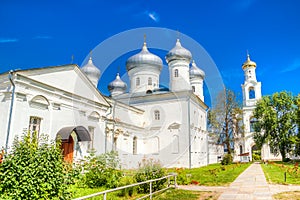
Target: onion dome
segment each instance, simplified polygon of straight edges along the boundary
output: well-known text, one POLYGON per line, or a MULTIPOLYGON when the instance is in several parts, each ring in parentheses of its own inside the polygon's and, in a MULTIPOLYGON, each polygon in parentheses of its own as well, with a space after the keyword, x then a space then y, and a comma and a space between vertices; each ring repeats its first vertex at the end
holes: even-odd
POLYGON ((121 94, 125 93, 125 92, 127 88, 127 84, 121 80, 120 75, 119 77, 119 73, 117 73, 115 80, 109 83, 108 87, 108 91, 109 90, 111 94, 121 94))
POLYGON ((130 71, 131 69, 145 65, 149 65, 157 67, 160 71, 162 67, 162 62, 161 58, 149 52, 145 41, 141 51, 141 52, 132 56, 127 60, 126 65, 127 71, 130 71))
POLYGON ((188 61, 189 63, 192 57, 192 55, 190 51, 181 46, 180 40, 178 39, 177 39, 175 47, 173 48, 167 53, 166 58, 167 63, 168 63, 173 60, 179 60, 184 59, 188 61))
POLYGON ((242 67, 243 71, 245 68, 252 67, 256 68, 256 63, 255 62, 250 60, 250 56, 251 55, 247 54, 247 60, 243 63, 242 67))
POLYGON ((190 78, 198 77, 202 79, 204 79, 205 75, 205 72, 197 67, 193 59, 192 65, 189 72, 190 74, 190 78))
POLYGON ((92 61, 92 57, 90 57, 88 62, 84 67, 83 65, 82 70, 87 76, 94 84, 95 85, 97 86, 99 78, 100 78, 100 70, 94 65, 92 61))

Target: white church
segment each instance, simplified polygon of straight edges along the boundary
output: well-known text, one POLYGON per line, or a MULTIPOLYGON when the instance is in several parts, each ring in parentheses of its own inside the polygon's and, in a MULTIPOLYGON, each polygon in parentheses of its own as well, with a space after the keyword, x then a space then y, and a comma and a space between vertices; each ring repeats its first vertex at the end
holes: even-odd
MULTIPOLYGON (((164 167, 178 167, 193 168, 218 162, 224 153, 223 146, 216 144, 207 131, 207 116, 208 106, 204 103, 203 86, 205 74, 192 59, 192 53, 182 46, 178 38, 175 45, 167 54, 165 58, 169 69, 169 89, 159 88, 160 82, 160 75, 163 65, 162 59, 149 51, 145 41, 140 52, 127 59, 126 67, 130 82, 128 90, 127 83, 123 82, 118 73, 108 86, 111 96, 105 96, 96 88, 101 74, 99 69, 94 65, 91 57, 86 65, 81 68, 74 64, 25 70, 11 71, 0 75, 0 147, 9 150, 15 137, 29 131, 48 134, 52 140, 61 138, 64 160, 71 162, 81 161, 93 148, 99 154, 112 151, 117 151, 123 168, 136 168, 143 159, 152 159, 160 161, 164 167)), ((246 134, 240 138, 235 146, 236 160, 245 155, 251 156, 251 149, 255 145, 252 138, 251 117, 256 101, 261 98, 261 83, 257 82, 255 72, 256 64, 248 58, 242 67, 245 73, 245 82, 242 86, 243 92, 243 105, 246 134)), ((268 156, 268 152, 263 152, 268 156)))

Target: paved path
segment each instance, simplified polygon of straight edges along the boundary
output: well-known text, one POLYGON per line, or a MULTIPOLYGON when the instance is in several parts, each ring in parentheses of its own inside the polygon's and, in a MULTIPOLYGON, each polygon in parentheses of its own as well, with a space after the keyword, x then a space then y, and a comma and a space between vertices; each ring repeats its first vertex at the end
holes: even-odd
POLYGON ((267 182, 260 164, 254 163, 248 167, 245 171, 238 176, 235 181, 231 183, 229 187, 217 187, 195 186, 179 186, 179 188, 184 189, 190 190, 207 191, 213 191, 222 192, 218 200, 272 200, 272 195, 278 193, 286 191, 293 191, 300 190, 300 186, 290 185, 272 185, 274 184, 269 185, 267 182))

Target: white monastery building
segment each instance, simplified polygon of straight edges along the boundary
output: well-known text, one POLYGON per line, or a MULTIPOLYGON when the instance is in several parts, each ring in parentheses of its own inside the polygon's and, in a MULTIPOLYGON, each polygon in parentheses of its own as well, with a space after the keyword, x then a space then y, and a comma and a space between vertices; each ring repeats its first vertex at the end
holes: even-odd
MULTIPOLYGON (((86 65, 80 69, 77 65, 69 65, 23 70, 11 71, 0 75, 0 146, 9 150, 15 137, 20 136, 27 131, 36 131, 40 134, 44 133, 49 135, 51 140, 62 139, 62 147, 65 160, 72 162, 82 159, 93 149, 99 154, 114 150, 118 152, 123 168, 136 168, 142 159, 150 159, 159 160, 164 167, 182 167, 193 168, 218 162, 224 151, 222 145, 217 145, 207 132, 207 116, 208 106, 204 103, 203 86, 205 74, 192 59, 192 53, 183 47, 178 38, 175 45, 167 54, 165 58, 169 69, 169 89, 159 87, 160 83, 160 75, 163 65, 162 59, 149 51, 145 41, 140 52, 130 57, 125 64, 130 81, 129 89, 126 83, 121 80, 120 75, 116 74, 115 78, 108 86, 111 96, 105 96, 96 88, 101 74, 100 70, 94 65, 91 57, 86 65)), ((256 64, 248 58, 243 67, 245 74, 245 82, 242 86, 243 91, 244 121, 247 130, 245 135, 236 146, 240 154, 251 152, 254 143, 251 137, 251 115, 256 102, 261 96, 261 84, 256 79, 255 72, 256 64)))

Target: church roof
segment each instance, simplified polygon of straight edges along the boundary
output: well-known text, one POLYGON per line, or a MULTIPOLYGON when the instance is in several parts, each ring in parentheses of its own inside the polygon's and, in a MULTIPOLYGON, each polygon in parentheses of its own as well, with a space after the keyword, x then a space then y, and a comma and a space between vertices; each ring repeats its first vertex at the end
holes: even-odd
POLYGON ((114 90, 115 89, 120 89, 124 91, 124 93, 127 88, 127 84, 121 80, 120 75, 119 77, 119 73, 118 72, 114 81, 113 79, 113 81, 109 83, 108 88, 108 89, 110 92, 114 90))
POLYGON ((197 66, 194 61, 193 59, 192 65, 190 69, 190 78, 197 77, 204 79, 205 75, 205 72, 199 68, 197 66))
POLYGON ((243 70, 249 67, 253 67, 256 68, 256 63, 253 61, 251 61, 250 56, 251 55, 247 54, 247 60, 243 63, 242 68, 243 70))
POLYGON ((142 49, 139 53, 132 56, 127 60, 126 65, 127 71, 130 71, 131 69, 139 67, 145 64, 157 67, 160 71, 162 68, 162 59, 154 54, 153 54, 148 50, 146 42, 144 42, 142 49))
POLYGON ((185 59, 189 61, 191 60, 192 56, 191 52, 185 48, 183 47, 182 46, 179 39, 177 39, 175 46, 176 47, 174 47, 168 52, 166 56, 166 60, 168 63, 173 60, 176 60, 185 59))

